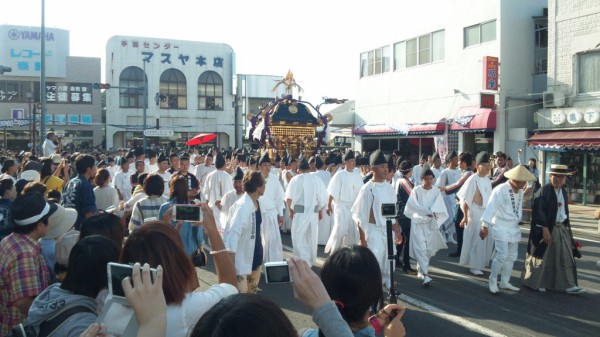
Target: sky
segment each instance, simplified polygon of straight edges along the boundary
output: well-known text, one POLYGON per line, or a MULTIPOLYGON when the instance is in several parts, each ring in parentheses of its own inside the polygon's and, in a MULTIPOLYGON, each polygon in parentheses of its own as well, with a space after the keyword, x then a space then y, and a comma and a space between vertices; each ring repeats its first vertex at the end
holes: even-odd
MULTIPOLYGON (((288 1, 258 0, 253 1, 237 0, 103 0, 99 1, 73 0, 45 0, 45 17, 46 27, 64 29, 70 32, 70 56, 100 57, 102 61, 102 77, 105 77, 105 55, 106 43, 111 36, 120 35, 222 43, 230 44, 237 56, 237 73, 284 76, 288 70, 292 70, 296 80, 304 89, 303 99, 316 105, 320 103, 323 97, 354 99, 359 75, 359 53, 390 43, 393 38, 394 13, 402 1, 385 0, 357 1, 323 0, 288 1)), ((39 27, 41 23, 41 0, 9 0, 2 2, 0 9, 0 24, 7 24, 39 27)))

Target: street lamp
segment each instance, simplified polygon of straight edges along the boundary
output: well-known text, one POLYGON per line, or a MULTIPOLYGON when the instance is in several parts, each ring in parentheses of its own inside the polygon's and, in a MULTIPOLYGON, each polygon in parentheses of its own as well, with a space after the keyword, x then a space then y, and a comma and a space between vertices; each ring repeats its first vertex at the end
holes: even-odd
MULTIPOLYGON (((147 129, 146 119, 147 117, 148 95, 148 81, 146 73, 146 63, 149 62, 145 59, 143 59, 143 65, 144 87, 144 92, 143 119, 143 127, 144 131, 147 129)), ((147 147, 147 138, 144 132, 143 131, 143 143, 144 151, 147 147)))

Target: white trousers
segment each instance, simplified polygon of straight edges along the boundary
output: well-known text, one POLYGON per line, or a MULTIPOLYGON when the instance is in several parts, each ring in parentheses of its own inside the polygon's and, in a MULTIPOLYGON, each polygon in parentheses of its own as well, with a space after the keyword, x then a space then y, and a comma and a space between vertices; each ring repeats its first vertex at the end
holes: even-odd
POLYGON ((264 254, 263 259, 264 262, 276 262, 283 261, 283 252, 281 236, 279 228, 277 210, 272 210, 261 214, 262 218, 261 230, 263 247, 264 254))
POLYGON ((318 223, 318 213, 309 212, 311 213, 294 213, 291 231, 291 235, 293 247, 294 256, 301 258, 309 263, 311 266, 315 264, 317 255, 318 223))

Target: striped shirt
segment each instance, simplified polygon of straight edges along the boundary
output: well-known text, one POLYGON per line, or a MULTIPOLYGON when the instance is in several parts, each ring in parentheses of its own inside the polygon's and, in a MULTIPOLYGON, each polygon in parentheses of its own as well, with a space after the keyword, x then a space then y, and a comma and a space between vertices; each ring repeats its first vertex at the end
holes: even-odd
POLYGON ((50 277, 48 267, 41 252, 41 246, 27 235, 23 234, 12 233, 0 242, 0 336, 6 336, 12 327, 24 321, 26 317, 20 313, 20 310, 12 304, 17 300, 28 297, 35 297, 50 285, 50 277))
POLYGON ((134 205, 131 217, 128 228, 130 232, 140 227, 144 223, 144 219, 156 217, 158 221, 158 215, 161 205, 168 201, 163 195, 159 197, 154 197, 152 198, 146 197, 140 200, 134 205))

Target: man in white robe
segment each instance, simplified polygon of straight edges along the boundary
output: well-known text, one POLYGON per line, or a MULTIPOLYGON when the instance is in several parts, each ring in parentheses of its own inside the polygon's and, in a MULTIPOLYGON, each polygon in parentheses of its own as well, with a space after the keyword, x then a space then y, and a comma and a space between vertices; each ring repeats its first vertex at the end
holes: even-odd
POLYGON ((158 158, 157 161, 157 165, 158 169, 156 172, 156 174, 162 177, 164 182, 164 187, 163 196, 168 200, 170 196, 170 187, 169 185, 172 174, 167 171, 169 168, 169 161, 167 157, 163 154, 161 153, 158 158))
MULTIPOLYGON (((199 165, 195 166, 193 173, 198 180, 202 189, 206 185, 206 181, 208 174, 216 170, 215 166, 213 166, 213 156, 210 151, 205 157, 204 164, 199 165)), ((200 197, 204 197, 204 193, 200 193, 200 197)), ((201 201, 206 201, 205 199, 201 201)))
POLYGON ((244 175, 244 171, 239 167, 237 167, 236 172, 232 179, 233 181, 234 190, 228 192, 222 197, 221 204, 221 223, 225 224, 226 228, 223 231, 227 231, 227 226, 229 218, 231 217, 230 210, 233 206, 244 194, 244 190, 242 180, 244 175))
POLYGON ((412 172, 413 170, 412 181, 413 185, 416 186, 420 184, 420 177, 423 169, 426 164, 427 164, 428 160, 428 155, 423 153, 420 158, 420 160, 419 164, 414 166, 412 172))
POLYGON ((320 178, 312 174, 307 174, 310 169, 307 160, 303 158, 299 166, 299 174, 293 177, 290 181, 287 187, 285 196, 292 222, 291 232, 294 256, 304 259, 311 265, 315 264, 317 255, 318 223, 319 218, 327 202, 327 194, 326 189, 320 178))
POLYGON ((404 214, 411 219, 411 227, 409 252, 411 257, 417 260, 417 265, 418 277, 423 279, 423 285, 428 286, 432 280, 428 273, 430 258, 435 255, 438 250, 447 248, 445 241, 440 231, 440 227, 448 217, 447 210, 443 200, 442 195, 439 189, 433 186, 434 179, 434 175, 431 169, 425 169, 421 175, 421 185, 415 187, 412 191, 404 210, 404 214))
MULTIPOLYGON (((454 225, 454 220, 456 216, 457 210, 456 196, 455 193, 443 193, 443 199, 448 211, 448 218, 442 225, 442 231, 445 237, 446 243, 458 244, 457 242, 453 237, 456 231, 454 225)), ((450 151, 445 158, 448 163, 448 167, 441 172, 436 182, 436 186, 441 187, 447 187, 456 183, 459 179, 462 173, 458 166, 458 155, 456 151, 450 151)))
POLYGON ((431 165, 430 169, 434 174, 434 184, 440 176, 442 171, 442 165, 441 158, 438 152, 436 152, 432 155, 431 160, 431 165))
POLYGON ((220 213, 221 209, 221 201, 224 194, 234 189, 231 177, 225 170, 225 159, 221 154, 217 154, 215 162, 216 170, 212 171, 206 178, 202 194, 213 212, 218 229, 223 230, 225 226, 221 221, 220 213))
POLYGON ((493 248, 493 236, 490 230, 488 235, 485 239, 480 238, 481 218, 488 203, 491 195, 492 189, 491 182, 488 176, 491 167, 489 160, 489 156, 487 152, 481 152, 476 156, 477 173, 470 176, 464 184, 457 194, 460 200, 461 208, 464 215, 460 225, 464 228, 463 239, 463 245, 460 255, 460 265, 468 267, 473 275, 479 276, 483 275, 482 268, 488 266, 493 248))
MULTIPOLYGON (((369 248, 375 256, 379 264, 382 274, 382 281, 384 286, 389 289, 391 288, 390 275, 390 262, 388 258, 386 223, 387 219, 382 215, 381 208, 381 204, 388 203, 396 204, 397 200, 397 196, 391 184, 385 180, 389 171, 387 162, 381 150, 377 150, 371 154, 370 161, 370 168, 373 175, 372 179, 362 186, 351 209, 352 215, 354 219, 358 224, 360 244, 369 248)), ((395 219, 391 219, 393 232, 395 237, 394 241, 397 243, 401 242, 400 230, 395 219)))
POLYGON ((358 196, 358 193, 364 184, 359 174, 356 174, 354 170, 356 163, 354 152, 348 149, 343 156, 344 169, 335 173, 327 187, 327 191, 329 195, 328 200, 327 214, 333 215, 333 228, 326 245, 325 249, 325 253, 330 253, 344 245, 348 246, 358 244, 359 240, 357 224, 352 217, 351 209, 358 196))
POLYGON ((512 274, 513 267, 518 255, 518 244, 521 239, 521 233, 519 224, 522 217, 522 211, 523 189, 527 182, 536 179, 524 165, 518 165, 504 174, 508 181, 499 185, 493 189, 491 196, 481 219, 482 223, 481 236, 484 238, 488 236, 488 226, 493 227, 495 256, 492 262, 491 270, 489 280, 489 291, 493 294, 499 294, 499 288, 514 291, 519 291, 520 289, 510 284, 509 280, 512 274), (499 274, 501 277, 501 283, 496 282, 499 274))
POLYGON ((263 256, 264 262, 276 262, 283 261, 283 248, 281 239, 280 228, 284 225, 283 210, 284 191, 275 173, 271 173, 271 163, 268 151, 264 151, 258 162, 258 167, 265 179, 266 183, 264 194, 258 200, 260 205, 262 220, 261 232, 264 252, 263 256))
MULTIPOLYGON (((333 220, 331 216, 327 212, 323 212, 321 220, 319 221, 318 230, 318 245, 326 245, 331 233, 333 220)), ((325 170, 326 168, 323 161, 319 155, 318 155, 314 157, 315 163, 315 167, 317 170, 316 172, 312 173, 318 176, 323 182, 325 187, 327 188, 331 180, 331 173, 325 170)))

